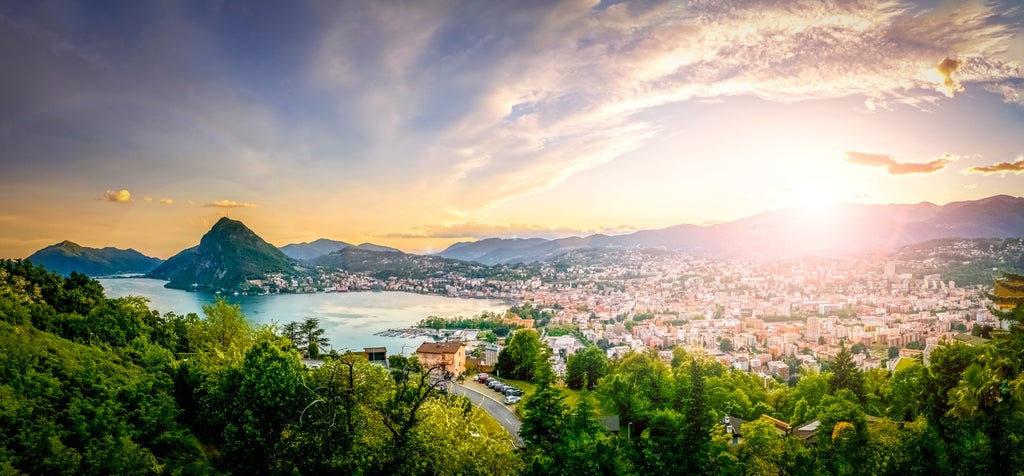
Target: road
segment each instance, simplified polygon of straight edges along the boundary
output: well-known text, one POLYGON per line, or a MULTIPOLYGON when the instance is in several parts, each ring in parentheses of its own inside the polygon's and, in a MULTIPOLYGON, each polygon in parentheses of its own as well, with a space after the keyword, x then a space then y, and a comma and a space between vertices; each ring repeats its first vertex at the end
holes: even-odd
POLYGON ((522 448, 525 445, 519 435, 521 423, 512 411, 503 403, 491 398, 484 394, 466 386, 457 383, 451 386, 452 392, 456 394, 466 396, 471 400, 472 404, 482 408, 507 430, 518 448, 522 448))

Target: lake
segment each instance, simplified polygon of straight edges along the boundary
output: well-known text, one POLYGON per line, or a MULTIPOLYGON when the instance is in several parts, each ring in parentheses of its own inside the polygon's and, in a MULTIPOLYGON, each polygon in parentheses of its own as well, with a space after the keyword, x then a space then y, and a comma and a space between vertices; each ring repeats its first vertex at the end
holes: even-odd
MULTIPOLYGON (((411 354, 426 338, 379 337, 374 333, 393 328, 406 328, 431 315, 446 317, 475 316, 484 311, 502 311, 510 306, 501 300, 468 299, 398 292, 351 292, 347 293, 289 294, 254 296, 224 296, 229 302, 240 305, 242 311, 254 324, 275 323, 282 324, 311 317, 318 318, 333 349, 340 351, 347 349, 361 351, 365 347, 387 347, 389 354, 411 354)), ((202 306, 215 302, 215 295, 164 288, 165 281, 140 278, 99 279, 108 297, 139 296, 150 299, 149 307, 162 313, 173 312, 177 314, 197 313, 202 317, 202 306)))

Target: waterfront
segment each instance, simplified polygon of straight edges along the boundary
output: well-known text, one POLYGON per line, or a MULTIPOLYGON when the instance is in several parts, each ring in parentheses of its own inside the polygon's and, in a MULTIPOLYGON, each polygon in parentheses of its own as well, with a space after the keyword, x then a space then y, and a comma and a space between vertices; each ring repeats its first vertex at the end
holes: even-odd
MULTIPOLYGON (((365 347, 386 346, 389 354, 413 352, 426 337, 406 338, 374 335, 379 332, 395 328, 406 328, 431 315, 450 317, 476 315, 483 311, 499 311, 507 308, 507 304, 497 300, 469 299, 398 292, 354 292, 348 293, 287 294, 255 296, 224 296, 229 302, 240 305, 243 312, 253 324, 277 323, 282 324, 311 317, 318 318, 333 348, 340 351, 345 349, 360 350, 365 347)), ((132 295, 144 297, 150 300, 149 307, 163 313, 185 314, 192 312, 202 315, 202 306, 214 302, 216 295, 163 288, 164 281, 140 278, 99 279, 110 298, 132 295)))

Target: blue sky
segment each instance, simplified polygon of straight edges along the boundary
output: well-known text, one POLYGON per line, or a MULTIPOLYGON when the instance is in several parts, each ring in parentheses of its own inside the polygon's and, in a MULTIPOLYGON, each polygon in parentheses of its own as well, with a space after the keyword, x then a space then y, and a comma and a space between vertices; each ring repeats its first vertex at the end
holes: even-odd
POLYGON ((162 258, 193 244, 223 214, 241 219, 277 246, 324 237, 354 242, 372 241, 412 251, 438 250, 450 243, 490 236, 556 236, 720 222, 784 207, 838 203, 944 203, 1024 190, 1024 12, 1019 2, 753 1, 638 2, 241 2, 56 2, 0 5, 0 218, 0 257, 21 257, 64 238, 89 246, 131 247, 162 258))

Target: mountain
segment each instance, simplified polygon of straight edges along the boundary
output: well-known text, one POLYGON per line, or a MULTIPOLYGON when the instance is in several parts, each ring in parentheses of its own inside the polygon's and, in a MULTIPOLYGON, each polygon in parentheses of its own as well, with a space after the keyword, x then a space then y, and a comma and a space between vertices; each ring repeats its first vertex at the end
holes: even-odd
POLYGON ((300 260, 311 260, 344 248, 352 246, 351 244, 344 242, 321 238, 308 243, 289 244, 279 248, 285 255, 293 259, 300 260))
POLYGON ((731 222, 709 226, 681 225, 655 230, 644 230, 618 236, 596 235, 551 240, 536 238, 523 240, 491 238, 474 242, 456 243, 437 255, 444 257, 490 264, 542 261, 570 250, 607 247, 620 248, 662 248, 715 258, 768 259, 807 255, 836 255, 854 252, 885 250, 924 241, 945 238, 1008 238, 1024 236, 1024 198, 999 195, 978 200, 955 202, 940 206, 930 203, 884 205, 844 204, 821 210, 798 208, 767 212, 731 222))
POLYGON ((84 247, 70 241, 65 241, 38 250, 27 258, 34 263, 42 265, 52 271, 67 275, 74 271, 91 276, 106 276, 120 274, 140 274, 149 272, 161 264, 162 260, 144 255, 133 249, 119 249, 110 247, 100 248, 94 248, 84 247))
POLYGON ((488 272, 488 267, 479 263, 450 259, 438 256, 408 254, 397 250, 374 245, 366 247, 362 246, 356 247, 348 247, 317 258, 311 262, 313 265, 345 270, 351 272, 367 273, 379 279, 386 279, 392 277, 421 279, 431 277, 443 277, 452 272, 458 272, 468 276, 479 276, 488 272))
POLYGON ((312 242, 308 243, 289 244, 279 248, 284 254, 293 259, 299 260, 312 261, 320 257, 348 247, 352 247, 364 250, 390 252, 400 252, 400 250, 394 248, 368 243, 364 243, 357 246, 344 242, 321 238, 312 242))
POLYGON ((220 219, 201 239, 199 245, 182 251, 149 273, 147 277, 168 280, 167 287, 172 288, 212 291, 244 289, 245 280, 262 278, 269 273, 295 274, 295 266, 291 259, 274 246, 266 242, 242 223, 225 217, 220 219))

